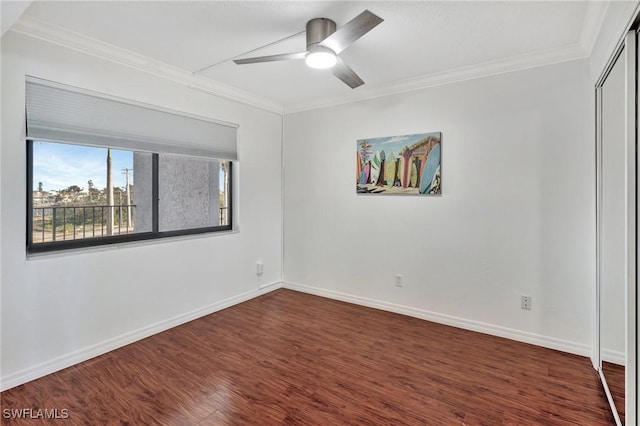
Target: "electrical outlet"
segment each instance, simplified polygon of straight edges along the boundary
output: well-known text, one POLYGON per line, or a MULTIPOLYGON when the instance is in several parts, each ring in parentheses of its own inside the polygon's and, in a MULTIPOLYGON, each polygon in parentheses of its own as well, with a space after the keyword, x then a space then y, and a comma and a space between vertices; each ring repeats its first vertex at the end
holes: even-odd
POLYGON ((403 276, 400 274, 396 274, 395 277, 395 286, 398 287, 402 287, 403 285, 403 276))
POLYGON ((264 264, 260 261, 259 260, 256 264, 256 273, 258 276, 262 276, 264 271, 264 264))
POLYGON ((532 297, 530 296, 522 295, 521 298, 521 309, 527 310, 531 310, 532 308, 532 297))

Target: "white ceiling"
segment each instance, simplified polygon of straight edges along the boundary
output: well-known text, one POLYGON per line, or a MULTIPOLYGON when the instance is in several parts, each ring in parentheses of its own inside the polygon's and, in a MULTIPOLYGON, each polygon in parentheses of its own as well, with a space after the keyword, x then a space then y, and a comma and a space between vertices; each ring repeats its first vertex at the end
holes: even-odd
MULTIPOLYGON (((150 63, 159 72, 168 72, 190 78, 209 90, 231 97, 237 92, 239 99, 280 111, 295 111, 389 93, 443 82, 588 56, 606 10, 607 2, 564 1, 503 1, 499 2, 471 1, 408 2, 392 1, 318 2, 296 1, 225 1, 191 2, 108 1, 68 2, 45 1, 32 3, 13 30, 52 39, 83 50, 93 48, 107 56, 128 57, 133 64, 150 63), (341 56, 365 81, 365 85, 353 90, 333 76, 329 70, 316 70, 306 67, 303 60, 238 66, 230 60, 251 50, 302 31, 307 21, 316 17, 327 17, 342 25, 364 10, 368 9, 384 19, 382 23, 343 52, 341 56), (192 72, 213 64, 218 64, 194 76, 192 72)), ((244 56, 305 51, 305 41, 302 35, 244 56)))

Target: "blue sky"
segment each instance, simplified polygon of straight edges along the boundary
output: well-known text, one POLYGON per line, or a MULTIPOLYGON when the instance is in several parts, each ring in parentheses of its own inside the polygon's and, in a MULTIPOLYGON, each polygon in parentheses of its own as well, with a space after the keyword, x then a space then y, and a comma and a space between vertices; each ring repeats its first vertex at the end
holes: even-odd
MULTIPOLYGON (((106 163, 107 149, 103 148, 66 144, 33 141, 33 189, 37 190, 40 181, 43 185, 43 190, 47 191, 64 189, 75 184, 83 189, 87 189, 89 179, 93 181, 96 189, 101 190, 106 187, 106 163)), ((124 188, 126 184, 126 178, 122 170, 126 168, 133 169, 133 151, 112 149, 112 165, 114 186, 124 188)), ((219 180, 220 190, 224 191, 224 174, 221 168, 219 180)), ((130 184, 134 184, 134 174, 130 172, 130 184)))
MULTIPOLYGON (((395 136, 375 138, 369 138, 365 139, 372 147, 369 151, 374 152, 384 150, 386 154, 392 152, 396 155, 403 147, 412 145, 430 134, 436 135, 437 131, 433 133, 427 133, 395 136)), ((360 150, 360 144, 362 139, 357 141, 357 149, 360 150)))
MULTIPOLYGON (((81 188, 87 189, 90 178, 97 189, 103 189, 106 185, 106 164, 107 148, 102 148, 35 141, 33 145, 33 189, 38 189, 38 183, 42 181, 44 190, 58 190, 66 188, 72 185, 77 185, 81 188)), ((125 187, 125 176, 121 170, 125 168, 133 169, 133 152, 112 149, 112 165, 114 186, 125 187)), ((130 174, 130 183, 133 183, 133 176, 130 174)))

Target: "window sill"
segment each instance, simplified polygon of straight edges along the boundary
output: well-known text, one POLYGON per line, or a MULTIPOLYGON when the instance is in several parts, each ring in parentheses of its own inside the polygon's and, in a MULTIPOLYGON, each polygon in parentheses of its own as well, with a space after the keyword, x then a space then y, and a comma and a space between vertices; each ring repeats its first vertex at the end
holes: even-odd
POLYGON ((203 233, 184 235, 179 235, 167 237, 107 244, 88 247, 59 250, 45 251, 47 252, 26 253, 26 260, 36 260, 42 258, 49 258, 75 256, 82 254, 86 254, 134 248, 153 245, 168 244, 184 241, 199 239, 213 238, 232 235, 240 233, 240 230, 231 230, 203 233))

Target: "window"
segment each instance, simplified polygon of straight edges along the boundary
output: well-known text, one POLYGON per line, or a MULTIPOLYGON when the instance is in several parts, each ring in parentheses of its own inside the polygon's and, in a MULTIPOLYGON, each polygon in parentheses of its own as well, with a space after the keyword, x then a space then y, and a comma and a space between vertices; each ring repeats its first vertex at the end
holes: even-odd
POLYGON ((68 89, 59 85, 42 84, 38 79, 27 80, 27 252, 39 252, 232 229, 232 168, 235 158, 235 127, 122 102, 68 89), (185 142, 183 132, 188 137, 206 138, 212 142, 208 145, 185 142))

